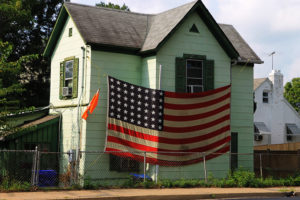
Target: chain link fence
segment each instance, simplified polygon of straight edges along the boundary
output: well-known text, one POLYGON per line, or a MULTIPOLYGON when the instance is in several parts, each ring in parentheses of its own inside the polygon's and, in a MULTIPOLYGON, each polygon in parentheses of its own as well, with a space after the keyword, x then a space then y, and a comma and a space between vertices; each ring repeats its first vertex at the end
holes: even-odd
MULTIPOLYGON (((189 165, 179 166, 170 166, 170 163, 162 163, 158 165, 147 163, 147 155, 152 152, 146 152, 134 153, 137 160, 127 157, 129 152, 118 152, 118 156, 102 152, 82 152, 76 153, 75 151, 65 152, 41 152, 36 149, 27 151, 23 150, 0 150, 0 186, 6 181, 27 183, 33 186, 44 187, 68 187, 76 185, 97 184, 103 186, 110 186, 121 185, 130 179, 137 182, 164 180, 194 179, 206 181, 211 176, 218 178, 224 178, 232 170, 238 167, 247 166, 246 170, 254 171, 257 177, 267 177, 271 176, 275 178, 293 176, 300 172, 300 154, 292 153, 271 154, 266 152, 258 152, 251 154, 233 154, 227 153, 220 155, 215 155, 216 158, 210 160, 205 153, 201 152, 192 153, 202 162, 189 165)), ((195 156, 190 154, 186 156, 195 156)))

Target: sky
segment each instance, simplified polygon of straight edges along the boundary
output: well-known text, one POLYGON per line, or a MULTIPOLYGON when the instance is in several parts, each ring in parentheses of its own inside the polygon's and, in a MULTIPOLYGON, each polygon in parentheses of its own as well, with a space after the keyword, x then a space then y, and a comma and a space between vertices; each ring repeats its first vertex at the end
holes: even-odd
MULTIPOLYGON (((273 63, 274 69, 281 70, 284 76, 284 82, 290 81, 296 77, 300 77, 300 4, 300 0, 213 0, 202 0, 204 4, 218 23, 224 23, 233 25, 249 45, 264 62, 264 64, 256 64, 254 70, 254 78, 258 78, 267 77, 272 69, 272 57, 269 55, 274 51, 273 63)), ((121 5, 125 4, 134 12, 153 14, 165 11, 193 1, 194 0, 71 0, 71 2, 89 5, 94 5, 101 1, 106 2, 110 2, 121 5)))

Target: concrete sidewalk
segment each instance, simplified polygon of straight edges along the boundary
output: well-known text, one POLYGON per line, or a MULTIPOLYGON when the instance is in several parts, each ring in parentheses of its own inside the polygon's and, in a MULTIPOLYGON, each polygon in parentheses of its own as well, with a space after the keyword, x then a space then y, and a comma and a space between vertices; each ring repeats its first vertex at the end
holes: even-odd
POLYGON ((92 200, 90 199, 109 200, 144 200, 148 199, 155 200, 182 200, 205 199, 219 199, 226 198, 249 197, 281 197, 285 196, 284 191, 292 190, 300 193, 300 187, 275 187, 271 188, 187 188, 165 189, 111 189, 89 190, 65 191, 53 191, 45 192, 46 191, 29 192, 0 193, 0 200, 22 200, 53 199, 60 199, 62 200, 69 199, 92 200))

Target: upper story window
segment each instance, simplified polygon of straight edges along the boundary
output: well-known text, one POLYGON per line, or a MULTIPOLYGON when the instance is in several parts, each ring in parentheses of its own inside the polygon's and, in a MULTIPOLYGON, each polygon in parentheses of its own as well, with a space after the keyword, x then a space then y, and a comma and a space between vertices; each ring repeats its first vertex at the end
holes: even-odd
POLYGON ((73 32, 72 28, 69 28, 68 36, 71 37, 73 34, 73 32))
POLYGON ((204 91, 203 82, 203 61, 201 60, 195 60, 190 59, 186 60, 186 91, 190 93, 200 92, 204 91))
POLYGON ((176 57, 175 64, 175 88, 176 92, 182 92, 193 93, 205 91, 214 89, 214 60, 207 60, 206 57, 207 56, 199 55, 184 54, 183 57, 176 57))
POLYGON ((59 98, 62 99, 66 99, 75 98, 77 97, 78 83, 78 69, 79 59, 74 57, 71 57, 64 59, 64 61, 60 63, 60 91, 59 98))
POLYGON ((263 102, 264 103, 268 103, 269 101, 269 93, 265 91, 263 93, 263 98, 262 96, 263 100, 262 98, 263 102))

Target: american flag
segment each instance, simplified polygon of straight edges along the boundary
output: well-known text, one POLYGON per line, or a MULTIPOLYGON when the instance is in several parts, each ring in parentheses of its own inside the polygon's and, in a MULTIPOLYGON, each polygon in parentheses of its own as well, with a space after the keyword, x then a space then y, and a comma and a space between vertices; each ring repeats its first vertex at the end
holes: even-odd
POLYGON ((146 162, 148 163, 169 166, 175 166, 191 164, 203 161, 203 155, 205 155, 206 160, 211 159, 229 151, 230 147, 230 95, 231 89, 230 85, 206 92, 196 93, 178 93, 146 88, 128 83, 108 76, 108 107, 107 121, 108 125, 105 151, 118 156, 128 157, 140 161, 144 160, 143 152, 146 152, 146 162))

